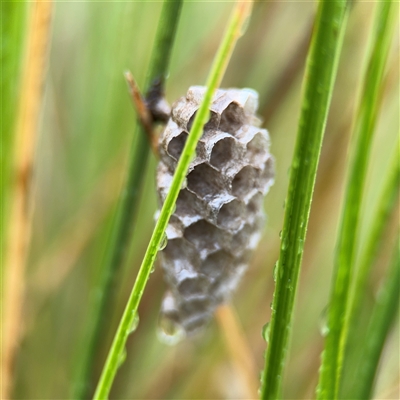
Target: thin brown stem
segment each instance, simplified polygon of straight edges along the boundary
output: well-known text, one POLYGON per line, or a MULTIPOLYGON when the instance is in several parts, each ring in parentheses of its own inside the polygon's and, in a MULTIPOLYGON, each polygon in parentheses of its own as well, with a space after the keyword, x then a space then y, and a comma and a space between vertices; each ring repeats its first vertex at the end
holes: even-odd
POLYGON ((10 219, 5 268, 4 290, 2 368, 2 399, 9 399, 12 391, 13 370, 14 362, 18 347, 22 323, 21 318, 24 293, 24 284, 25 267, 29 246, 31 226, 31 218, 30 189, 39 118, 43 95, 43 83, 45 74, 47 49, 49 41, 50 23, 52 11, 52 4, 50 0, 45 2, 37 0, 32 6, 27 35, 26 59, 22 75, 21 94, 16 130, 14 176, 12 191, 12 207, 10 219))
POLYGON ((247 398, 252 399, 258 398, 258 391, 259 383, 257 380, 257 371, 251 352, 249 345, 234 309, 232 305, 222 305, 217 309, 215 314, 231 358, 238 374, 247 390, 247 398))
POLYGON ((132 102, 137 113, 139 121, 143 127, 145 132, 148 138, 152 151, 157 158, 158 156, 158 150, 157 137, 154 131, 153 126, 153 119, 151 113, 146 104, 145 99, 140 90, 138 85, 130 71, 126 71, 124 74, 129 90, 131 96, 132 102))

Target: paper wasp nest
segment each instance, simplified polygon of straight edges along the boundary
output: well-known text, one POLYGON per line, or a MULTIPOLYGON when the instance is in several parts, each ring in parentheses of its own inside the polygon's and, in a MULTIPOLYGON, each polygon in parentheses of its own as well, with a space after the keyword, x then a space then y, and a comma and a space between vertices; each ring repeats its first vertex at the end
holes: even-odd
MULTIPOLYGON (((170 220, 167 230, 167 246, 160 254, 161 262, 170 290, 164 298, 161 313, 175 324, 179 324, 189 334, 204 326, 211 318, 216 307, 227 299, 238 283, 260 238, 264 221, 263 198, 273 183, 274 173, 274 163, 269 151, 269 137, 267 131, 258 127, 260 121, 254 116, 258 105, 258 94, 250 89, 230 89, 216 91, 210 110, 210 119, 197 146, 195 159, 191 162, 185 184, 179 194, 175 211, 170 220)), ((161 203, 165 200, 177 164, 195 116, 205 92, 205 87, 191 87, 186 95, 173 104, 170 120, 160 138, 160 160, 157 172, 157 184, 161 203)))

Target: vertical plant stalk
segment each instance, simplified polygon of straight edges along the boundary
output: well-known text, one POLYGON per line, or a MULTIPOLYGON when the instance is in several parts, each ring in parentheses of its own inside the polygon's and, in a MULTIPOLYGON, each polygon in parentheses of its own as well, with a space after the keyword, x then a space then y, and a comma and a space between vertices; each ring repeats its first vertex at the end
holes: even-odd
POLYGON ((28 39, 27 43, 25 64, 22 72, 21 87, 21 92, 16 130, 16 139, 14 143, 15 155, 12 186, 11 191, 12 207, 9 222, 9 236, 7 240, 4 297, 4 317, 2 355, 2 398, 9 399, 11 394, 12 386, 12 377, 14 362, 19 343, 24 292, 24 283, 25 267, 29 245, 31 228, 30 208, 30 188, 37 135, 38 125, 43 95, 43 84, 45 75, 47 52, 49 40, 52 6, 51 2, 36 1, 31 5, 29 24, 27 32, 28 39))
POLYGON ((387 173, 383 174, 386 178, 376 209, 366 242, 364 249, 361 255, 355 278, 354 287, 352 290, 352 295, 349 308, 348 321, 349 328, 347 342, 347 347, 351 343, 356 343, 360 329, 357 317, 362 305, 363 301, 369 274, 372 266, 376 258, 378 251, 383 239, 385 228, 398 198, 399 193, 400 179, 399 147, 400 143, 398 139, 387 173))
POLYGON ((247 391, 247 395, 246 398, 255 399, 258 397, 258 384, 256 367, 252 357, 252 353, 235 311, 231 304, 223 304, 218 307, 215 313, 216 318, 228 350, 239 377, 242 381, 247 391))
MULTIPOLYGON (((125 259, 134 227, 134 220, 138 206, 140 192, 145 174, 145 170, 149 156, 149 141, 144 128, 141 124, 137 124, 134 133, 125 185, 120 196, 120 202, 109 246, 107 250, 101 280, 97 291, 98 295, 94 300, 90 319, 80 362, 74 384, 72 398, 77 399, 86 399, 90 397, 93 389, 92 379, 98 355, 107 336, 107 329, 115 300, 117 283, 121 268, 125 259)), ((182 0, 165 0, 162 8, 145 86, 147 91, 155 80, 165 81, 168 71, 170 59, 182 5, 182 0)))
MULTIPOLYGON (((9 197, 11 184, 11 169, 14 167, 13 162, 13 147, 15 136, 15 129, 17 113, 18 96, 20 84, 22 67, 22 57, 26 42, 27 18, 27 3, 9 2, 2 2, 0 6, 0 22, 2 43, 8 43, 0 48, 2 62, 0 79, 1 109, 0 129, 2 133, 0 152, 1 177, 0 184, 0 208, 1 215, 0 224, 0 244, 2 253, 4 255, 6 230, 10 207, 9 197)), ((1 272, 4 265, 0 265, 1 272)))
POLYGON ((388 170, 381 175, 386 178, 373 214, 374 217, 370 226, 367 228, 368 234, 361 252, 361 254, 356 263, 356 272, 351 293, 348 318, 348 333, 343 364, 342 378, 340 384, 339 393, 339 397, 358 398, 355 391, 358 385, 354 385, 355 379, 355 370, 364 364, 364 359, 365 349, 360 345, 366 340, 367 330, 371 314, 370 310, 366 319, 361 317, 365 312, 363 305, 368 301, 368 289, 369 275, 376 259, 383 241, 388 222, 393 214, 394 209, 397 204, 396 200, 399 196, 400 178, 399 147, 400 143, 398 139, 388 170), (354 349, 360 349, 355 352, 354 349))
POLYGON ((297 138, 290 176, 283 230, 281 236, 280 257, 278 263, 277 278, 272 309, 272 313, 265 368, 262 376, 261 399, 276 399, 280 396, 282 377, 288 346, 294 302, 303 252, 303 246, 305 238, 323 136, 334 84, 345 24, 346 16, 346 1, 320 1, 309 53, 307 59, 302 106, 298 129, 297 138))
POLYGON ((170 189, 163 205, 133 288, 121 319, 99 381, 94 398, 103 400, 107 399, 118 368, 120 358, 123 353, 128 335, 134 330, 138 316, 137 312, 139 304, 165 234, 165 230, 172 212, 189 167, 195 153, 196 145, 202 134, 203 127, 209 116, 209 109, 214 91, 219 86, 237 40, 242 33, 242 27, 250 12, 252 2, 238 2, 233 13, 226 33, 214 61, 207 82, 207 90, 201 105, 197 113, 175 172, 170 189))
POLYGON ((398 315, 399 304, 400 280, 400 248, 396 240, 393 259, 385 280, 379 291, 378 296, 373 309, 371 318, 367 332, 366 339, 364 344, 363 359, 357 372, 354 378, 355 385, 354 398, 359 399, 370 399, 372 396, 372 390, 381 353, 387 336, 391 326, 398 315))
POLYGON ((338 394, 349 320, 347 315, 349 311, 349 300, 351 277, 354 264, 356 243, 360 213, 360 208, 365 182, 367 168, 375 125, 379 107, 379 97, 383 75, 390 43, 394 19, 391 11, 392 1, 378 2, 374 29, 372 31, 370 51, 354 128, 354 139, 351 163, 346 193, 343 206, 342 220, 338 238, 337 251, 335 258, 333 282, 329 305, 328 322, 328 332, 325 343, 318 389, 318 399, 337 399, 338 394))

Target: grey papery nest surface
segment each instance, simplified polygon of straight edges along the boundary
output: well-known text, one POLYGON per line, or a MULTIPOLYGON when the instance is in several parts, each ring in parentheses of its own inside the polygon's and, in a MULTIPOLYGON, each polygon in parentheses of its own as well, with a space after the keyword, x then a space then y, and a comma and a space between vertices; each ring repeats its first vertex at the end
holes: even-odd
MULTIPOLYGON (((274 162, 269 150, 270 141, 267 130, 259 128, 260 122, 255 115, 258 105, 258 93, 249 89, 220 89, 215 93, 210 110, 210 116, 196 150, 196 156, 190 165, 184 186, 180 191, 175 210, 170 220, 166 233, 168 241, 164 250, 160 253, 161 263, 170 290, 165 295, 161 311, 162 315, 183 328, 186 333, 190 334, 202 328, 211 318, 216 307, 229 298, 247 267, 252 254, 259 241, 264 223, 263 198, 273 183, 274 175, 274 162)), ((165 200, 179 158, 181 154, 190 129, 205 92, 205 87, 190 87, 187 94, 173 105, 170 119, 160 138, 160 160, 157 171, 157 185, 161 203, 165 200)))

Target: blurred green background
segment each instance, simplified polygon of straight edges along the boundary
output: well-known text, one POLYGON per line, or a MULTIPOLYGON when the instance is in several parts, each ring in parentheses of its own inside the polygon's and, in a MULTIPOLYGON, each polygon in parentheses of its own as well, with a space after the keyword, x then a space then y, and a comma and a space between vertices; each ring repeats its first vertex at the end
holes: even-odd
MULTIPOLYGON (((35 160, 33 198, 33 227, 27 269, 21 346, 18 354, 14 395, 18 399, 67 399, 87 321, 90 317, 89 299, 99 279, 119 191, 125 175, 129 148, 136 121, 122 72, 129 68, 142 88, 161 9, 161 2, 86 2, 55 2, 44 98, 35 160)), ((301 84, 308 42, 317 5, 313 2, 256 2, 246 34, 240 39, 223 82, 223 87, 252 87, 261 95, 259 113, 271 135, 271 151, 276 159, 276 181, 265 201, 268 222, 262 240, 249 269, 232 301, 247 337, 256 366, 261 372, 266 344, 261 335, 262 326, 269 320, 273 286, 272 272, 279 253, 279 235, 282 225, 289 170, 296 135, 301 95, 301 84)), ((374 7, 374 2, 357 2, 351 11, 322 152, 300 280, 289 360, 284 382, 284 399, 311 398, 316 384, 323 339, 320 331, 329 294, 335 244, 346 165, 351 124, 374 7)), ((245 398, 243 384, 234 367, 221 331, 214 321, 201 337, 169 347, 159 342, 156 332, 159 308, 165 288, 160 268, 155 268, 139 308, 140 322, 138 329, 128 340, 127 359, 118 372, 111 396, 116 399, 190 399, 245 398)), ((203 85, 232 7, 232 2, 187 2, 183 6, 166 89, 167 98, 171 103, 186 93, 188 86, 203 85)), ((385 90, 365 196, 362 230, 365 235, 399 128, 399 32, 398 25, 389 60, 385 90)), ((110 332, 114 332, 138 270, 153 227, 157 203, 154 180, 156 160, 152 155, 148 166, 142 165, 146 175, 137 224, 118 296, 118 306, 110 324, 110 332)), ((399 381, 399 325, 397 321, 384 350, 376 392, 382 395, 399 381)), ((371 301, 388 262, 399 217, 397 209, 386 235, 385 246, 379 257, 369 286, 371 301)))

